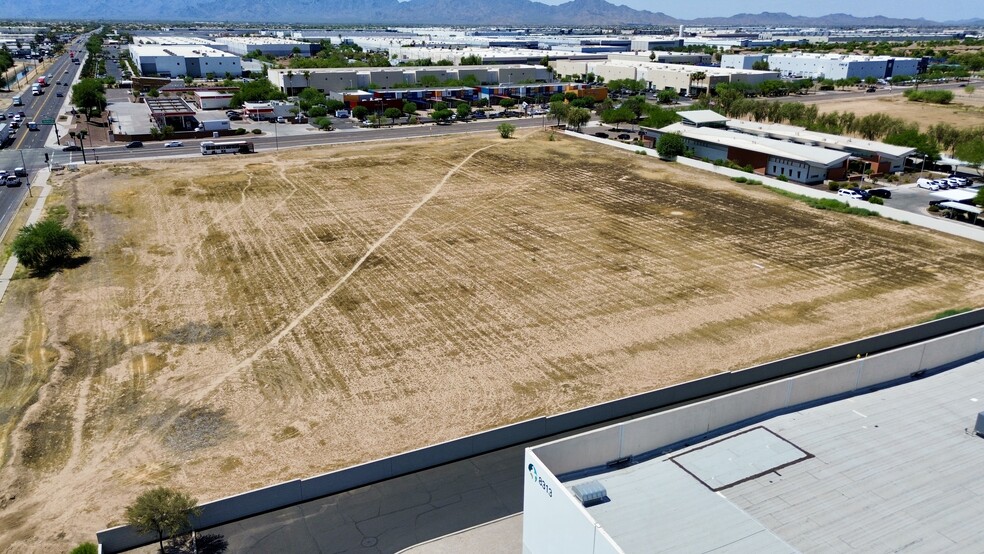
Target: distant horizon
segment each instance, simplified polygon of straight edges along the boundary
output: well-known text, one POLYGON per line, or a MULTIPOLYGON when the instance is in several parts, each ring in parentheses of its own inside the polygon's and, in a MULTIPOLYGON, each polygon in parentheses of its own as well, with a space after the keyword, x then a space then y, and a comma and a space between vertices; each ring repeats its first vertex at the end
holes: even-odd
MULTIPOLYGON (((715 17, 729 17, 743 13, 757 14, 762 12, 785 13, 793 16, 816 17, 839 13, 860 17, 883 16, 893 18, 925 19, 940 22, 984 18, 984 5, 978 0, 956 0, 938 4, 929 4, 914 0, 871 0, 862 3, 855 0, 830 0, 809 4, 787 0, 744 0, 739 11, 735 11, 735 2, 722 0, 705 0, 684 5, 679 3, 669 4, 664 8, 654 5, 653 0, 605 0, 615 5, 622 5, 638 10, 663 13, 677 19, 693 19, 715 17)), ((560 5, 571 0, 532 0, 550 5, 560 5)))

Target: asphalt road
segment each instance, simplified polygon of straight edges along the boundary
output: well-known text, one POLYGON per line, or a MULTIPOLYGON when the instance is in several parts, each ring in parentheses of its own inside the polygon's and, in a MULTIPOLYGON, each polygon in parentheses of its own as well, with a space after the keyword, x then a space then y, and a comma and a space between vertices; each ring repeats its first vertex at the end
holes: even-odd
MULTIPOLYGON (((228 137, 221 137, 220 141, 249 140, 253 142, 257 152, 276 150, 280 148, 345 143, 365 141, 406 139, 487 131, 493 131, 504 121, 512 124, 519 128, 540 127, 549 125, 551 121, 539 116, 531 118, 512 118, 504 120, 478 121, 441 126, 432 125, 410 126, 361 130, 326 132, 312 132, 304 135, 260 136, 249 135, 228 137)), ((89 162, 143 159, 154 157, 169 157, 199 155, 199 145, 202 141, 216 139, 204 139, 200 140, 182 140, 184 146, 176 148, 165 148, 162 142, 146 143, 143 148, 128 149, 121 145, 86 149, 86 156, 89 162)), ((58 152, 53 153, 53 161, 60 163, 82 162, 81 152, 58 152)))
MULTIPOLYGON (((29 89, 22 95, 23 107, 10 109, 23 110, 26 115, 25 120, 40 122, 45 119, 56 120, 70 93, 70 87, 65 85, 57 85, 53 84, 43 89, 44 93, 39 96, 32 96, 29 89), (56 97, 58 92, 63 93, 65 97, 56 97)), ((28 149, 43 148, 51 130, 51 126, 39 125, 40 131, 30 131, 23 124, 17 131, 17 135, 9 148, 18 149, 28 149)), ((45 74, 52 75, 52 81, 71 82, 80 68, 74 65, 67 53, 58 57, 44 69, 45 74)))

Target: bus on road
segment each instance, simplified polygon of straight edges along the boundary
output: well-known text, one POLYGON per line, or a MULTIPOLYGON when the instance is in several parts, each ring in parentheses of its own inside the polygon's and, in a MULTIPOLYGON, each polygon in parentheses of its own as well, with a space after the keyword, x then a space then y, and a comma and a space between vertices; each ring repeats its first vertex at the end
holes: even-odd
POLYGON ((245 154, 254 152, 254 144, 250 141, 235 141, 221 142, 203 141, 200 145, 202 155, 223 154, 245 154))

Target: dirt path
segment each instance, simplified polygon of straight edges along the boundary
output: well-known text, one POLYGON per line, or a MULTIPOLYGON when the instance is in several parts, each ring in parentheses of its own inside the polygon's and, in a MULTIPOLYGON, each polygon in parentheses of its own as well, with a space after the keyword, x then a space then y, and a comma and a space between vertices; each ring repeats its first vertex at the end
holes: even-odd
POLYGON ((441 180, 392 227, 375 241, 355 263, 325 292, 290 321, 265 344, 256 350, 248 357, 225 372, 217 374, 209 386, 198 389, 190 399, 191 403, 203 400, 223 384, 227 379, 253 364, 266 352, 279 344, 281 340, 295 329, 301 322, 333 296, 362 266, 371 255, 406 223, 413 217, 415 213, 437 195, 449 180, 454 175, 476 155, 499 144, 493 143, 474 150, 446 173, 441 180))

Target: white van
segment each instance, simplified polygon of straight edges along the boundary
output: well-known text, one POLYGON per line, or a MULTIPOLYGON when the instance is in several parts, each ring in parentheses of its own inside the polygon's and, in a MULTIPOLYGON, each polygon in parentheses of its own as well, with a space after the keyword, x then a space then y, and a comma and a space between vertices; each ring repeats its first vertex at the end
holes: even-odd
POLYGON ((21 106, 23 105, 21 96, 14 96, 12 100, 12 105, 15 106, 21 106))
POLYGON ((934 191, 940 190, 938 183, 934 180, 923 178, 919 178, 917 181, 917 187, 934 191))

